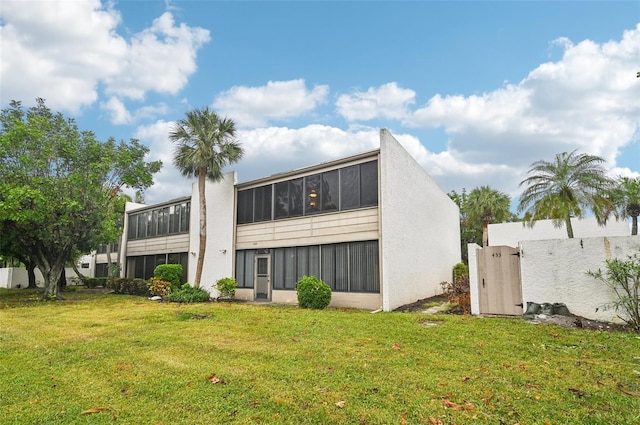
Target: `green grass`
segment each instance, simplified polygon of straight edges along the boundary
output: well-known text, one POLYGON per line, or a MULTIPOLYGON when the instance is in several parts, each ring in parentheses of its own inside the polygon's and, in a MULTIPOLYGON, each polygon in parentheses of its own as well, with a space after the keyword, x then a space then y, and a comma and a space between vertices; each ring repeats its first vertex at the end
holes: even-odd
POLYGON ((229 302, 188 305, 151 302, 141 298, 80 291, 65 293, 69 299, 63 302, 39 302, 39 293, 25 290, 0 291, 0 424, 207 424, 222 423, 359 424, 434 423, 451 424, 640 424, 640 337, 635 333, 587 331, 526 323, 522 320, 443 315, 427 316, 417 313, 372 313, 353 310, 305 310, 290 306, 255 305, 229 302))

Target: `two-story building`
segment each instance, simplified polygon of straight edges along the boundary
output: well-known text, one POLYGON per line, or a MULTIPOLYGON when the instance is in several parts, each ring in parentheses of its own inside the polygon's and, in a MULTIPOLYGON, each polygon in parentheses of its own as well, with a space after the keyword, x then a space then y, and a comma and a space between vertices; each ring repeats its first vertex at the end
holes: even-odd
MULTIPOLYGON (((333 291, 331 306, 392 310, 400 306, 441 292, 440 282, 450 281, 453 267, 461 258, 458 208, 423 169, 386 129, 380 131, 380 149, 238 184, 236 172, 227 173, 221 181, 206 183, 207 219, 207 243, 201 286, 215 294, 213 286, 219 278, 234 276, 237 281, 236 299, 297 303, 295 287, 297 280, 304 275, 314 275, 326 282, 333 291)), ((125 229, 120 255, 125 276, 149 278, 157 264, 181 263, 185 271, 185 280, 193 281, 199 245, 198 226, 199 216, 197 183, 193 184, 191 196, 150 206, 129 203, 125 219, 125 229)))

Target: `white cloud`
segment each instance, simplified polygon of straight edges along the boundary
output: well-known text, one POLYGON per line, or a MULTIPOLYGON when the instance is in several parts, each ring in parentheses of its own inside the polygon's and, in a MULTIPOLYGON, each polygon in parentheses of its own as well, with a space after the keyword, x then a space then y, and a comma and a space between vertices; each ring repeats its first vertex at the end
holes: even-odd
POLYGON ((640 86, 636 77, 640 47, 640 25, 635 29, 624 33, 622 40, 600 44, 587 40, 574 44, 564 37, 554 42, 565 50, 560 61, 541 64, 518 84, 510 84, 482 95, 462 96, 446 96, 436 95, 403 122, 415 127, 444 127, 450 137, 448 151, 470 164, 503 164, 523 170, 534 160, 552 158, 555 153, 577 149, 583 152, 603 156, 610 166, 614 166, 620 149, 633 141, 640 122, 640 86))
POLYGON ((109 114, 110 122, 117 125, 122 124, 127 124, 131 122, 133 118, 122 101, 115 97, 110 97, 108 101, 100 103, 101 109, 105 110, 109 114))
MULTIPOLYGON (((76 114, 98 100, 100 87, 117 99, 104 103, 108 110, 115 112, 123 98, 141 99, 150 91, 174 94, 186 84, 188 76, 196 70, 195 53, 210 38, 207 30, 174 23, 172 15, 167 12, 154 21, 151 27, 133 35, 129 41, 116 32, 121 22, 121 16, 111 3, 102 3, 98 0, 27 1, 5 0, 0 11, 0 44, 2 59, 0 66, 2 103, 6 104, 11 98, 31 105, 36 97, 46 98, 48 106, 76 114)), ((125 116, 116 114, 115 119, 123 120, 125 116)))
POLYGON ((408 107, 414 103, 416 94, 413 90, 400 88, 395 82, 391 82, 376 88, 371 86, 366 92, 361 92, 357 91, 353 93, 340 96, 337 100, 336 105, 338 113, 349 121, 366 121, 378 118, 387 119, 402 119, 408 114, 408 107))
POLYGON ((213 103, 214 107, 222 115, 231 117, 240 127, 258 127, 265 126, 270 120, 284 120, 302 115, 311 112, 319 105, 325 102, 330 88, 326 85, 318 85, 309 90, 306 86, 305 80, 301 79, 286 81, 269 81, 266 86, 255 87, 235 86, 217 96, 213 103))
POLYGON ((138 127, 133 137, 137 139, 150 148, 150 153, 147 159, 150 161, 161 160, 163 164, 161 171, 154 176, 154 184, 145 191, 145 199, 146 203, 150 204, 189 195, 191 194, 191 185, 194 180, 183 177, 173 164, 173 152, 174 146, 170 141, 168 136, 172 122, 159 120, 154 123, 138 127))

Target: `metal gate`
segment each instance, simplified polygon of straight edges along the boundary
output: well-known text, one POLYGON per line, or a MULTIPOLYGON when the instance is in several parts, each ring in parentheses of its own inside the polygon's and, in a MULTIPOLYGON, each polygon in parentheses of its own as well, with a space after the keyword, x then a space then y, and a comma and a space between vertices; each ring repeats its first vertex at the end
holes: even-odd
POLYGON ((518 249, 507 246, 491 246, 478 250, 477 262, 478 266, 478 287, 480 314, 511 315, 518 316, 523 314, 522 302, 522 291, 520 275, 520 258, 518 249))

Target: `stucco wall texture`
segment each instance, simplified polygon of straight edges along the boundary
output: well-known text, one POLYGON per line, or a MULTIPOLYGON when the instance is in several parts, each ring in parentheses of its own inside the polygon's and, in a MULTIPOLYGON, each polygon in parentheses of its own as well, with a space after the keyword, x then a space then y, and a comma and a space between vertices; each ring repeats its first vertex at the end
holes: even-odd
POLYGON ((381 224, 381 262, 383 302, 382 310, 389 311, 397 307, 443 292, 439 282, 451 280, 452 268, 461 258, 459 242, 460 234, 458 207, 436 184, 426 172, 386 129, 380 131, 381 158, 380 162, 381 172, 380 204, 381 224))
MULTIPOLYGON (((507 223, 489 224, 488 228, 489 234, 489 246, 495 246, 504 245, 513 247, 517 247, 519 241, 530 240, 561 239, 568 239, 567 232, 565 226, 559 227, 554 226, 552 220, 538 220, 533 227, 531 227, 520 222, 507 223)), ((575 238, 586 238, 604 236, 628 236, 631 232, 629 221, 623 221, 609 220, 605 226, 599 226, 594 216, 581 219, 573 218, 571 221, 575 238)))
MULTIPOLYGON (((205 188, 205 197, 207 201, 207 238, 201 285, 203 289, 209 291, 212 297, 218 297, 218 292, 214 288, 215 282, 221 278, 233 276, 233 255, 234 209, 235 185, 237 181, 237 172, 226 173, 220 182, 214 183, 207 181, 205 188)), ((199 203, 198 184, 196 181, 192 187, 192 194, 190 224, 189 282, 194 283, 197 263, 197 255, 190 253, 197 253, 199 249, 199 203)))
POLYGON ((590 319, 617 322, 621 321, 616 311, 605 306, 616 300, 615 293, 606 285, 586 274, 590 270, 605 269, 605 260, 613 258, 625 259, 629 255, 637 253, 640 248, 640 236, 628 236, 624 237, 604 237, 544 240, 520 242, 521 258, 521 271, 523 303, 532 302, 542 303, 546 302, 553 303, 560 302, 566 304, 571 313, 590 319))

